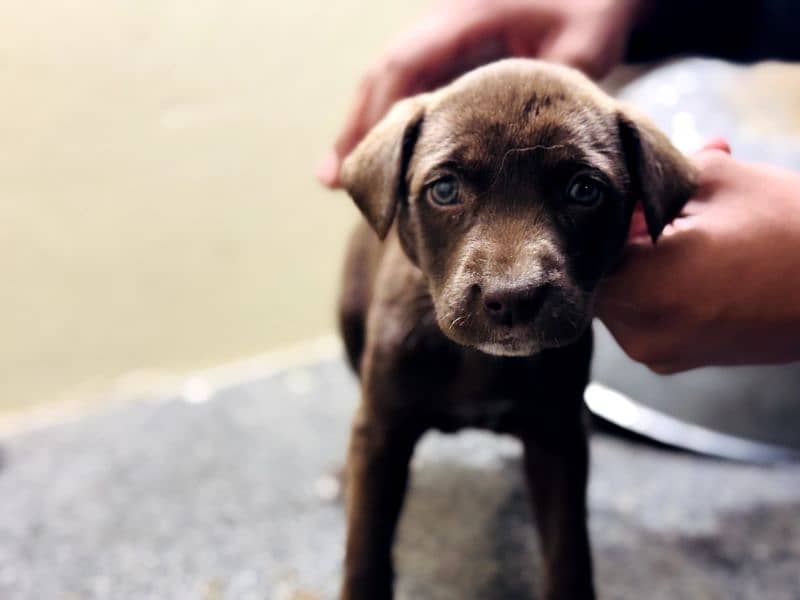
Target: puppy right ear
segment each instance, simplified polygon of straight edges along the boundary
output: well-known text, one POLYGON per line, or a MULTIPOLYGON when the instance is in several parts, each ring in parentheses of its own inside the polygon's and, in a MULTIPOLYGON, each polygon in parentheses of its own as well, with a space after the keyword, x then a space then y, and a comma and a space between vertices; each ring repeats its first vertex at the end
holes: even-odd
POLYGON ((406 172, 424 116, 425 105, 424 97, 420 95, 400 101, 389 112, 366 136, 346 158, 342 165, 340 176, 343 185, 367 220, 380 238, 384 240, 394 219, 399 199, 406 194, 406 172))

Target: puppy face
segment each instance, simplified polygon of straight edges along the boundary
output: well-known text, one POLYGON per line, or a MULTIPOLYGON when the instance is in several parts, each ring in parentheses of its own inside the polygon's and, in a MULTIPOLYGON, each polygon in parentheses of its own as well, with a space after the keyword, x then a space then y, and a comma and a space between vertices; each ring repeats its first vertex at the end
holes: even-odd
POLYGON ((427 276, 439 326, 454 341, 497 355, 528 355, 574 341, 591 322, 593 293, 599 279, 613 266, 625 242, 635 202, 642 201, 653 241, 682 207, 693 189, 693 174, 687 162, 653 126, 623 108, 576 71, 537 61, 512 59, 477 69, 438 91, 401 101, 345 161, 341 179, 380 237, 384 237, 396 217, 401 242, 408 256, 427 276))

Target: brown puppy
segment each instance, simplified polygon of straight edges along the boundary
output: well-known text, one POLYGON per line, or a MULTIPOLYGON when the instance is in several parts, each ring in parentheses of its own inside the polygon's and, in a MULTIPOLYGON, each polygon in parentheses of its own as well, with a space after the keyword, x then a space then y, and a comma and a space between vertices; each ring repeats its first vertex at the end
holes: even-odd
POLYGON ((592 294, 598 281, 613 267, 623 248, 635 203, 642 202, 653 241, 682 207, 693 190, 694 173, 685 159, 656 128, 616 102, 577 71, 533 60, 508 59, 476 70, 437 91, 401 101, 366 137, 343 164, 342 180, 372 229, 364 225, 354 233, 347 260, 340 309, 341 325, 350 361, 361 377, 362 401, 354 423, 348 459, 348 532, 342 597, 346 600, 378 600, 392 597, 391 545, 406 488, 409 462, 416 442, 429 427, 452 432, 463 427, 481 427, 518 436, 524 447, 524 463, 545 562, 544 599, 586 599, 594 597, 586 517, 587 442, 581 414, 591 355, 592 294))

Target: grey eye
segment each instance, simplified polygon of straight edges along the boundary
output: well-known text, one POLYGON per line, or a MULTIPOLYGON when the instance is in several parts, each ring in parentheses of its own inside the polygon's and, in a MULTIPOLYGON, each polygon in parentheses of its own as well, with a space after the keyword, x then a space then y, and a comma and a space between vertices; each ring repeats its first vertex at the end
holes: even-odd
POLYGON ((601 183, 586 175, 578 175, 569 182, 566 190, 567 200, 573 203, 584 206, 593 206, 602 201, 605 195, 604 187, 601 183))
POLYGON ((459 196, 458 183, 455 177, 450 176, 446 176, 439 179, 433 183, 430 189, 430 194, 433 201, 437 204, 444 206, 452 205, 459 202, 459 196))

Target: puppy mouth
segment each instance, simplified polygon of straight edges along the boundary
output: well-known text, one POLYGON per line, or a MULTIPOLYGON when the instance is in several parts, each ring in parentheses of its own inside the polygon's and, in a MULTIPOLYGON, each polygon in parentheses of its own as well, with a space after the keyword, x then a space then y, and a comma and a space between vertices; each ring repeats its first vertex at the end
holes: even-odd
POLYGON ((490 355, 516 357, 531 356, 547 349, 562 347, 573 343, 584 333, 591 322, 591 317, 588 310, 582 310, 578 302, 558 302, 544 308, 539 315, 528 321, 506 325, 493 322, 481 312, 465 306, 457 312, 451 312, 442 319, 437 319, 439 326, 446 336, 461 345, 471 347, 490 355))
POLYGON ((532 356, 539 353, 543 349, 537 342, 529 340, 522 341, 514 339, 514 340, 478 343, 474 347, 481 352, 492 355, 510 357, 519 357, 532 356))
POLYGON ((575 342, 586 329, 590 320, 580 321, 572 319, 563 323, 556 322, 547 324, 540 328, 533 326, 514 328, 506 332, 488 331, 485 335, 469 336, 473 339, 465 344, 471 346, 484 353, 499 356, 531 356, 539 353, 543 350, 562 347, 575 342))

